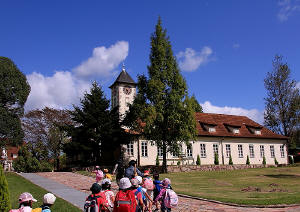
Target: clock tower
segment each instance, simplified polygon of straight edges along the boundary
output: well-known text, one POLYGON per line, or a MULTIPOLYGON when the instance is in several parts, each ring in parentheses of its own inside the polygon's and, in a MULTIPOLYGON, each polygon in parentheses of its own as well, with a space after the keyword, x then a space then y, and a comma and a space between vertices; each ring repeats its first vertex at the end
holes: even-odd
POLYGON ((113 84, 109 87, 111 90, 111 108, 117 107, 118 105, 119 109, 119 113, 121 118, 129 108, 127 104, 132 104, 136 94, 136 84, 129 74, 125 71, 125 66, 123 65, 121 73, 119 75, 113 84))

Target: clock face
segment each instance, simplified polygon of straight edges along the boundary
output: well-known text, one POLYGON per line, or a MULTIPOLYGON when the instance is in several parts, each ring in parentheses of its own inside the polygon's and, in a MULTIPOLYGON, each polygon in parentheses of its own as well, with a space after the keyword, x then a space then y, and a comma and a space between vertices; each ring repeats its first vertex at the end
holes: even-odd
POLYGON ((132 91, 132 89, 128 87, 124 87, 123 90, 123 92, 127 95, 129 95, 132 91))

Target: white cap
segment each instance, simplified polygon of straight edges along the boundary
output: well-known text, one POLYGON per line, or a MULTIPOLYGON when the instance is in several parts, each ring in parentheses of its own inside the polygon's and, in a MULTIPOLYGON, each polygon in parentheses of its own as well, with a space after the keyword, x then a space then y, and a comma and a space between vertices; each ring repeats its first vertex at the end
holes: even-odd
POLYGON ((129 178, 121 178, 119 184, 119 188, 122 189, 127 189, 131 187, 132 186, 130 181, 129 178))
POLYGON ((48 193, 44 195, 43 202, 44 204, 48 204, 53 205, 56 199, 56 198, 52 193, 48 193))
POLYGON ((142 177, 140 176, 135 176, 135 179, 137 179, 140 186, 141 183, 142 185, 142 177))
POLYGON ((111 184, 111 180, 107 178, 106 178, 102 180, 102 185, 105 184, 109 184, 110 185, 111 184))

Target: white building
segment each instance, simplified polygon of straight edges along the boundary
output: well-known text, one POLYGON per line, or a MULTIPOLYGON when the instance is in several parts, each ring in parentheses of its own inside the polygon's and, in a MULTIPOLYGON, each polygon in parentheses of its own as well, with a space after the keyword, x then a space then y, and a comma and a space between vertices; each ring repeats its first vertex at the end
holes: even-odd
MULTIPOLYGON (((233 164, 246 164, 247 156, 249 156, 250 164, 262 164, 264 156, 267 164, 275 164, 275 159, 280 164, 288 164, 287 143, 287 137, 276 134, 245 116, 240 116, 219 114, 197 113, 195 115, 197 130, 197 139, 194 141, 190 141, 192 147, 188 148, 184 143, 181 147, 181 151, 179 155, 167 154, 167 165, 176 165, 179 160, 181 164, 196 164, 197 156, 200 156, 202 165, 209 164, 214 164, 215 152, 218 156, 220 164, 228 164, 231 155, 233 164)), ((111 90, 112 107, 119 106, 119 111, 122 116, 128 108, 128 104, 132 103, 136 94, 136 84, 123 67, 122 71, 114 83, 110 86, 111 90)), ((150 142, 137 137, 137 139, 126 146, 126 155, 131 159, 137 160, 139 165, 155 165, 157 155, 162 165, 162 150, 150 142)))

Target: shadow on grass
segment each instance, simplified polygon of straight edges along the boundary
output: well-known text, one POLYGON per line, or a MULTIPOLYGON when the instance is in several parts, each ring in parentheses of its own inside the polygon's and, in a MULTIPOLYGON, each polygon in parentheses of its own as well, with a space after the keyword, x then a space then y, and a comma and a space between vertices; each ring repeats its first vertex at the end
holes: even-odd
POLYGON ((296 175, 286 174, 276 174, 274 175, 265 175, 263 176, 274 178, 295 178, 295 179, 299 178, 300 180, 300 175, 296 175))

